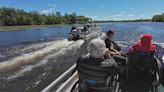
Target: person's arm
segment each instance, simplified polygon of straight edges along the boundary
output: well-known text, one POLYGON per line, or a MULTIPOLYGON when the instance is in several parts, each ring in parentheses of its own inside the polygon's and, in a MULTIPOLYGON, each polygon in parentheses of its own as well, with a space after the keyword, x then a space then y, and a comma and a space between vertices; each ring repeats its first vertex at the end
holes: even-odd
POLYGON ((110 59, 111 63, 112 71, 111 71, 113 74, 114 75, 121 73, 120 72, 119 66, 118 65, 114 59, 112 58, 110 59))
POLYGON ((110 42, 109 44, 108 39, 105 39, 106 49, 107 47, 110 51, 110 42))
POLYGON ((109 59, 111 58, 111 55, 108 48, 105 50, 105 57, 109 59))
POLYGON ((121 53, 120 52, 116 50, 111 50, 113 51, 109 51, 111 55, 121 55, 121 53))
POLYGON ((117 51, 121 51, 121 48, 116 42, 112 41, 113 45, 114 43, 115 48, 117 51))

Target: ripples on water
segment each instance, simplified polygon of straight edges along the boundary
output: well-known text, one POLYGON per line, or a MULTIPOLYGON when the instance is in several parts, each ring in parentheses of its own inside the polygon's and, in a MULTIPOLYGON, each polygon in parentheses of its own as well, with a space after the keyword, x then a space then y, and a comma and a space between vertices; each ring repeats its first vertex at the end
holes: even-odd
MULTIPOLYGON (((24 54, 10 59, 5 61, 0 62, 0 73, 1 77, 0 90, 3 91, 9 90, 9 91, 13 90, 14 92, 21 91, 25 90, 25 88, 29 86, 29 85, 24 88, 21 89, 21 88, 17 90, 12 88, 8 88, 6 87, 10 85, 15 86, 16 84, 18 88, 19 83, 15 82, 18 81, 19 81, 23 83, 23 80, 20 79, 27 76, 26 73, 30 73, 31 74, 27 75, 31 77, 40 74, 37 76, 36 77, 42 76, 48 73, 49 72, 44 72, 45 69, 47 69, 51 72, 52 72, 51 68, 54 69, 58 67, 57 73, 61 74, 60 73, 60 71, 64 72, 63 71, 64 69, 69 67, 77 60, 70 61, 71 59, 70 60, 67 56, 71 57, 74 55, 76 56, 81 54, 77 54, 77 51, 84 42, 83 40, 79 40, 75 42, 73 41, 68 41, 67 39, 63 39, 63 40, 54 41, 46 43, 39 44, 39 45, 41 48, 34 51, 32 51, 28 53, 24 53, 24 54), (35 72, 39 74, 36 74, 31 73, 36 70, 40 67, 42 67, 44 68, 39 70, 41 71, 35 72), (69 62, 65 62, 68 60, 64 60, 68 58, 69 61, 69 62), (10 82, 14 81, 15 85, 10 82), (64 68, 62 69, 61 65, 64 68), (64 56, 61 58, 59 57, 64 56), (70 63, 70 64, 67 63, 71 62, 70 63), (57 62, 57 67, 56 65, 57 62), (61 70, 59 70, 60 69, 61 67, 61 70), (77 55, 75 55, 76 53, 77 55), (61 59, 58 59, 59 58, 61 59), (39 73, 40 72, 42 73, 39 73)), ((37 48, 38 44, 28 47, 21 49, 21 51, 27 50, 32 50, 36 48, 37 48)), ((31 84, 34 82, 30 81, 26 84, 31 84)), ((58 75, 59 74, 52 74, 54 75, 58 75)), ((36 80, 39 81, 43 81, 41 80, 36 80)), ((38 82, 37 83, 38 85, 38 82)), ((31 91, 31 88, 30 89, 31 91)))
MULTIPOLYGON (((45 86, 51 82, 74 63, 76 62, 77 58, 81 55, 86 53, 86 46, 88 42, 83 43, 85 42, 83 40, 79 40, 75 42, 71 41, 70 42, 65 39, 69 30, 71 26, 56 26, 58 27, 51 28, 47 28, 27 30, 7 32, 0 32, 0 84, 0 88, 1 92, 20 92, 27 91, 25 92, 34 91, 39 91, 45 87, 45 86)), ((106 23, 104 24, 98 24, 103 30, 104 32, 108 30, 109 29, 115 29, 116 31, 116 39, 119 44, 124 47, 127 47, 130 43, 138 40, 141 34, 145 33, 149 33, 153 34, 154 41, 160 43, 164 43, 164 24, 160 23, 106 23)))

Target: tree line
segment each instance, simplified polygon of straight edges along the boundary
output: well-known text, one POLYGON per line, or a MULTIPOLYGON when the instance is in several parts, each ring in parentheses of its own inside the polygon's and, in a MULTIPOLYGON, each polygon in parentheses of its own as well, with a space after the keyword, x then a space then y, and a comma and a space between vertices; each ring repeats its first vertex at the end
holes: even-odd
POLYGON ((95 23, 103 23, 116 22, 151 22, 151 19, 137 19, 135 20, 112 20, 100 21, 92 21, 95 23))
POLYGON ((153 16, 152 21, 153 22, 164 22, 164 13, 162 14, 153 16))
POLYGON ((45 14, 41 14, 35 11, 31 12, 27 12, 21 9, 9 8, 8 8, 2 7, 4 8, 0 8, 0 25, 8 26, 23 25, 42 25, 59 24, 70 24, 81 23, 85 23, 89 21, 89 18, 85 18, 87 17, 80 15, 75 14, 77 13, 70 13, 72 14, 65 13, 67 14, 63 15, 58 11, 54 13, 45 14))

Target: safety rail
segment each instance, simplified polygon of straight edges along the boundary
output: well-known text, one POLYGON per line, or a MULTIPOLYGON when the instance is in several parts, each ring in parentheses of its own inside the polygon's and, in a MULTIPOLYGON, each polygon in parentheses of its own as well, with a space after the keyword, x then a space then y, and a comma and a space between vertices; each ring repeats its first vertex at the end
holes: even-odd
MULTIPOLYGON (((74 65, 65 72, 50 84, 44 89, 40 92, 49 92, 49 91, 53 89, 51 88, 57 87, 60 83, 60 85, 57 90, 54 90, 54 92, 70 92, 70 91, 74 85, 78 80, 78 74, 76 70, 73 74, 74 69, 75 71, 76 65, 75 63, 74 65), (67 80, 63 82, 63 80, 67 77, 70 76, 67 80)), ((164 61, 161 61, 164 59, 162 59, 164 56, 164 48, 158 45, 157 46, 157 54, 155 55, 156 57, 159 68, 159 74, 158 78, 159 76, 159 81, 164 83, 164 80, 161 78, 163 78, 163 74, 162 67, 163 69, 162 65, 164 65, 164 61)), ((116 83, 116 90, 113 92, 119 92, 119 83, 116 83)), ((76 86, 73 92, 77 92, 77 88, 76 86)))
MULTIPOLYGON (((71 74, 73 73, 74 70, 76 68, 76 64, 75 64, 50 84, 44 89, 41 92, 49 92, 52 88, 60 84, 60 83, 63 82, 64 79, 65 79, 65 77, 69 76, 71 74)), ((58 91, 55 91, 55 92, 65 92, 61 90, 64 90, 64 88, 66 89, 66 85, 68 89, 68 84, 74 84, 72 83, 72 79, 76 79, 77 80, 77 72, 74 73, 68 80, 66 80, 66 82, 62 85, 59 88, 58 91), (69 82, 71 82, 69 83, 69 82), (66 84, 67 84, 67 85, 66 84), (62 88, 62 89, 61 89, 62 88)), ((70 88, 70 85, 69 88, 70 88)), ((74 82, 76 82, 74 81, 74 82)))

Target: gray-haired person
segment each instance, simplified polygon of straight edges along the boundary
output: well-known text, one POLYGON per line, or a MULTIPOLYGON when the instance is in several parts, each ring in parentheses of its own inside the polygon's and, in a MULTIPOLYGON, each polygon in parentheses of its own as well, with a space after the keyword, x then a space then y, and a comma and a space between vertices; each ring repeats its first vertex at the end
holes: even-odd
POLYGON ((107 48, 106 50, 106 46, 104 41, 100 39, 93 39, 88 45, 87 50, 88 48, 88 54, 80 57, 77 62, 77 69, 79 77, 79 92, 112 92, 111 86, 112 86, 113 81, 113 77, 118 74, 119 70, 116 62, 111 57, 107 48), (105 57, 109 58, 107 59, 103 58, 105 57))

